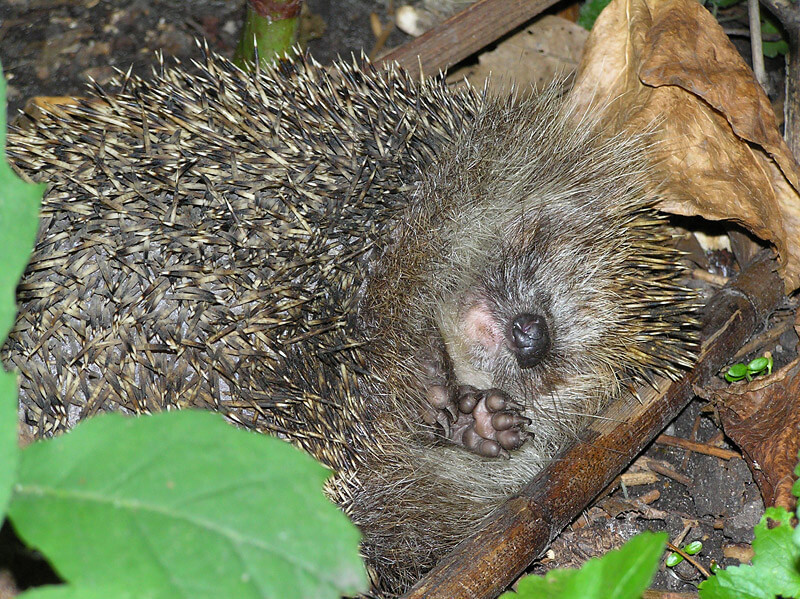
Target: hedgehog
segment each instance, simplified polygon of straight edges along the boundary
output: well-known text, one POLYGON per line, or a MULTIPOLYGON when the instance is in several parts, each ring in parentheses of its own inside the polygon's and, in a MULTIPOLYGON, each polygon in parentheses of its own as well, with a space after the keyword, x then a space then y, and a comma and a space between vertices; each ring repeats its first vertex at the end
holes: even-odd
POLYGON ((612 399, 630 395, 636 383, 677 376, 693 363, 696 297, 682 285, 683 268, 665 219, 655 211, 649 134, 610 134, 601 122, 551 89, 524 101, 446 85, 441 77, 416 81, 397 66, 378 67, 365 60, 338 61, 327 69, 301 55, 247 75, 223 57, 208 52, 192 69, 160 60, 151 81, 124 74, 108 90, 95 85, 90 96, 49 110, 8 135, 8 159, 26 179, 48 182, 37 245, 18 290, 20 313, 1 357, 21 374, 21 415, 38 435, 52 435, 99 411, 142 413, 189 407, 216 410, 241 426, 288 439, 334 470, 326 491, 364 532, 362 548, 378 588, 392 593, 404 590, 536 473, 612 399))

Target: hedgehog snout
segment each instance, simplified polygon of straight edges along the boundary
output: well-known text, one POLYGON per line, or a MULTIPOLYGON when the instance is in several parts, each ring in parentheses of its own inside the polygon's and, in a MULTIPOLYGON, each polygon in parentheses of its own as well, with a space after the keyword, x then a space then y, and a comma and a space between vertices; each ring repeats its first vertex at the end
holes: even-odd
POLYGON ((530 368, 541 362, 550 346, 550 336, 545 318, 539 314, 522 313, 513 318, 510 329, 509 338, 509 345, 516 358, 520 368, 530 368))

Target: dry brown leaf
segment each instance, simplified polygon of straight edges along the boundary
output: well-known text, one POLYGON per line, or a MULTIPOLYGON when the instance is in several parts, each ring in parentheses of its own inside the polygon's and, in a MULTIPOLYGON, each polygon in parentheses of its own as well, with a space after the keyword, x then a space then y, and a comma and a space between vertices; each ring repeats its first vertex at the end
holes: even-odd
POLYGON ((739 383, 722 388, 706 388, 700 391, 702 396, 715 402, 718 408, 725 433, 735 442, 742 452, 760 489, 766 505, 776 505, 791 509, 793 504, 792 485, 792 474, 800 447, 800 357, 768 378, 758 378, 748 383, 739 383))
POLYGON ((780 256, 787 293, 800 287, 800 189, 800 169, 779 134, 770 103, 749 69, 714 18, 694 0, 613 0, 599 17, 588 40, 572 94, 577 103, 588 109, 612 102, 609 109, 609 123, 613 130, 645 130, 658 123, 655 135, 658 150, 657 179, 663 200, 659 208, 672 213, 736 222, 775 246, 780 256))
POLYGON ((540 90, 554 80, 567 80, 576 71, 583 46, 590 33, 576 24, 561 17, 549 15, 536 20, 533 24, 498 44, 495 49, 479 54, 477 65, 458 69, 448 76, 448 81, 455 82, 462 80, 466 77, 473 86, 480 89, 488 78, 491 89, 499 95, 507 94, 513 87, 523 93, 533 85, 540 90))

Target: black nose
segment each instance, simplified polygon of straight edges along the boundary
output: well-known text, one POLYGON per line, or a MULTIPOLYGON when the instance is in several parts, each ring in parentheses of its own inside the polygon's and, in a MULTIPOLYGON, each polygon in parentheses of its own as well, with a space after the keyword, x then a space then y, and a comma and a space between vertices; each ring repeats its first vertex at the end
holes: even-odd
POLYGON ((524 313, 515 317, 512 323, 511 332, 511 345, 521 368, 531 368, 540 362, 544 357, 550 345, 550 338, 546 321, 541 315, 524 313))

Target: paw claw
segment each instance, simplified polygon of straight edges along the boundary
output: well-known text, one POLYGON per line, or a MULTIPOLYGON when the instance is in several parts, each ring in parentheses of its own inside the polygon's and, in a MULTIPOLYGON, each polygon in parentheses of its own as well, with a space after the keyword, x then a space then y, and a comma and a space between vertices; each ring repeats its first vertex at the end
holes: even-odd
POLYGON ((444 429, 444 433, 445 437, 449 437, 451 433, 451 422, 448 416, 450 415, 443 411, 438 413, 435 421, 444 429))
POLYGON ((507 396, 503 393, 497 390, 488 390, 485 395, 485 401, 487 409, 491 412, 498 412, 507 408, 507 404, 511 400, 507 400, 507 396))
POLYGON ((514 450, 520 447, 527 439, 527 435, 526 435, 520 431, 514 430, 504 430, 497 433, 496 437, 498 442, 503 449, 510 450, 514 450))

